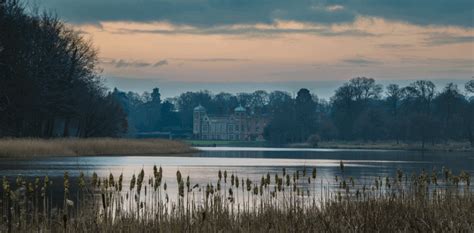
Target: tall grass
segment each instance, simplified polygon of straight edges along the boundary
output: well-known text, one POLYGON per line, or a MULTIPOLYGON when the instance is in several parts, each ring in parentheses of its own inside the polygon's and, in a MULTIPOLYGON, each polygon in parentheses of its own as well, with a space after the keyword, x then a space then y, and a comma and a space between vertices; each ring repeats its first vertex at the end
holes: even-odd
POLYGON ((219 170, 215 179, 207 184, 193 184, 191 176, 184 177, 180 171, 176 171, 176 192, 171 192, 163 178, 163 170, 155 166, 149 174, 142 170, 126 184, 122 175, 116 176, 98 177, 95 173, 87 179, 82 172, 76 184, 71 183, 68 173, 63 174, 62 195, 52 192, 49 177, 28 181, 19 177, 14 181, 4 178, 2 188, 0 232, 272 232, 474 232, 474 197, 469 174, 465 172, 455 175, 448 169, 424 171, 418 174, 406 174, 399 170, 392 177, 375 178, 370 185, 360 185, 354 178, 344 176, 346 168, 341 161, 340 172, 335 179, 336 188, 333 192, 318 176, 316 168, 299 170, 291 172, 283 169, 282 173, 264 175, 258 182, 219 170), (53 195, 60 196, 60 207, 53 209, 53 195))
POLYGON ((15 157, 19 158, 24 157, 47 156, 67 156, 90 155, 132 155, 155 154, 167 154, 188 153, 196 151, 188 145, 182 142, 160 139, 126 139, 104 138, 77 139, 41 139, 23 138, 21 139, 0 139, 0 157, 15 157))

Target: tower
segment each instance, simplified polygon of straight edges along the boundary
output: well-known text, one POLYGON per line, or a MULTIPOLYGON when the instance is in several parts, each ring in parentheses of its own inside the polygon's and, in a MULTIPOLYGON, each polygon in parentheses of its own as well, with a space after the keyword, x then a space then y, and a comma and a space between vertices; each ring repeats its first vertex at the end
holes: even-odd
POLYGON ((236 127, 238 127, 238 129, 239 135, 237 139, 240 140, 245 140, 246 130, 246 122, 245 118, 246 114, 246 109, 240 105, 234 109, 234 111, 235 117, 237 122, 236 127))
POLYGON ((201 139, 202 139, 202 127, 203 119, 206 113, 206 109, 201 105, 198 105, 198 106, 194 108, 193 115, 193 134, 194 138, 201 139))

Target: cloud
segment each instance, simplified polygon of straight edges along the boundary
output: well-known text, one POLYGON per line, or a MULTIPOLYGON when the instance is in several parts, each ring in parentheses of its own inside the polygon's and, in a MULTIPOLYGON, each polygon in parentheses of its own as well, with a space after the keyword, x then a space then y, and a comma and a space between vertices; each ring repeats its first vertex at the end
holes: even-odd
POLYGON ((430 33, 425 40, 426 44, 434 46, 451 44, 470 43, 474 43, 474 36, 472 35, 458 35, 447 33, 442 33, 438 32, 436 33, 430 33))
POLYGON ((390 43, 385 43, 377 45, 377 47, 387 49, 401 49, 410 48, 414 46, 415 45, 410 44, 406 44, 390 43))
POLYGON ((247 24, 272 24, 279 20, 283 20, 328 25, 354 22, 360 16, 376 17, 419 25, 445 25, 473 28, 473 14, 474 4, 472 0, 453 0, 449 1, 441 0, 403 0, 399 1, 387 0, 293 0, 201 0, 194 1, 186 0, 142 0, 138 1, 130 0, 41 0, 42 4, 45 8, 54 10, 61 16, 74 23, 89 23, 94 24, 103 21, 166 22, 177 25, 189 25, 201 28, 226 25, 247 24))
POLYGON ((155 63, 151 63, 147 62, 130 60, 122 59, 118 59, 102 58, 101 60, 100 58, 100 63, 104 65, 110 65, 115 67, 116 68, 136 68, 157 67, 169 64, 168 63, 167 60, 162 60, 155 63))
POLYGON ((353 58, 349 58, 341 60, 344 63, 353 65, 362 66, 375 65, 382 64, 382 62, 375 60, 369 59, 362 57, 357 57, 353 58))
POLYGON ((452 0, 448 1, 444 0, 401 0, 397 1, 391 0, 330 0, 327 2, 335 2, 343 6, 347 9, 351 9, 359 15, 377 17, 395 21, 406 22, 412 24, 424 26, 430 25, 447 26, 455 26, 471 28, 474 27, 473 12, 474 14, 474 2, 471 0, 452 0))
POLYGON ((166 60, 161 60, 159 61, 154 64, 153 63, 153 67, 158 67, 166 65, 168 65, 168 61, 166 60))
POLYGON ((204 28, 175 27, 171 29, 136 29, 122 28, 110 32, 120 34, 132 34, 136 33, 153 34, 171 34, 169 35, 182 34, 207 35, 211 35, 215 34, 220 35, 233 35, 238 36, 240 35, 258 37, 267 37, 288 34, 313 34, 328 37, 340 36, 359 37, 365 37, 378 36, 375 34, 356 29, 334 30, 329 27, 319 27, 297 28, 280 28, 276 27, 266 28, 261 28, 248 25, 237 27, 227 26, 223 26, 204 28))
POLYGON ((250 59, 234 58, 174 58, 173 60, 179 61, 198 62, 243 62, 250 61, 250 59))

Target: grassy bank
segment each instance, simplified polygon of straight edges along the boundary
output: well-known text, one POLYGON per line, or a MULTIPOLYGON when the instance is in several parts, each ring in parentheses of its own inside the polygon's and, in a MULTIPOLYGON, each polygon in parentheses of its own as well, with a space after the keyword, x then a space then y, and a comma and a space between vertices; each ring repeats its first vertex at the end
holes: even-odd
POLYGON ((27 138, 23 139, 0 139, 0 157, 8 157, 23 158, 43 156, 77 156, 100 155, 134 155, 157 154, 177 154, 194 152, 195 150, 185 143, 177 141, 158 139, 117 139, 113 138, 69 139, 36 139, 27 138))
POLYGON ((123 182, 123 176, 98 177, 94 172, 91 178, 80 176, 77 183, 71 183, 66 172, 62 185, 64 192, 54 192, 56 198, 63 196, 63 204, 57 208, 51 202, 51 185, 47 177, 30 181, 20 178, 4 178, 0 198, 0 232, 204 232, 474 232, 474 197, 468 173, 453 174, 450 170, 445 169, 415 174, 406 174, 401 171, 384 178, 375 178, 372 183, 360 182, 344 175, 346 171, 341 162, 341 170, 331 183, 337 186, 334 191, 328 191, 327 187, 318 175, 316 168, 282 172, 264 175, 259 181, 239 179, 236 174, 229 174, 225 171, 219 173, 206 184, 194 184, 191 177, 185 177, 177 170, 175 181, 163 180, 163 170, 155 167, 153 171, 141 171, 128 182, 123 182), (175 191, 167 190, 167 182, 179 186, 175 191), (77 199, 71 195, 75 186, 77 190, 77 199), (176 197, 175 201, 170 200, 171 195, 176 197))
MULTIPOLYGON (((372 149, 395 150, 409 150, 422 151, 421 143, 405 143, 401 142, 397 144, 395 141, 366 142, 358 141, 324 141, 320 142, 316 148, 341 149, 372 149)), ((468 142, 449 142, 447 143, 441 143, 433 144, 429 143, 425 144, 425 150, 428 151, 456 152, 469 152, 474 150, 468 142)), ((311 144, 305 143, 300 143, 296 144, 291 144, 287 146, 297 148, 312 148, 311 144)))

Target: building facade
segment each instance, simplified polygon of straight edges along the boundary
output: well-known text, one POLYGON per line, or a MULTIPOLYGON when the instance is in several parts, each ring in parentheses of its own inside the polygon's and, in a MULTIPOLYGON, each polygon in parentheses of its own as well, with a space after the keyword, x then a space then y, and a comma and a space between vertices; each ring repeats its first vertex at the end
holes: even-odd
POLYGON ((263 133, 268 121, 267 117, 248 114, 246 109, 244 107, 240 106, 234 109, 234 113, 229 115, 217 116, 208 115, 205 108, 200 105, 194 108, 193 117, 193 138, 201 140, 224 140, 247 141, 263 140, 263 133))

